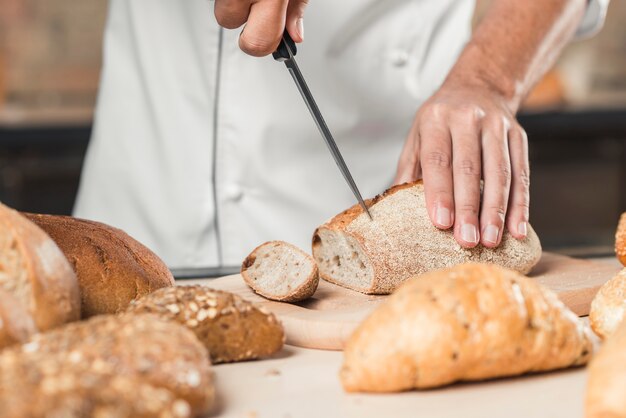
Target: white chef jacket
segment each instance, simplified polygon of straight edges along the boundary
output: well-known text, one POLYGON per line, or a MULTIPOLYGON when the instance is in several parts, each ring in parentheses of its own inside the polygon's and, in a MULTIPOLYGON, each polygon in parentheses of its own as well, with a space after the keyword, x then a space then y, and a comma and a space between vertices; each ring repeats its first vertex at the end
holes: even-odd
MULTIPOLYGON (((213 4, 205 0, 111 0, 105 35, 103 68, 94 126, 75 208, 75 216, 101 221, 123 229, 160 255, 171 268, 237 266, 254 247, 267 240, 282 239, 308 250, 314 227, 356 202, 325 145, 286 68, 269 57, 257 59, 246 55, 238 49, 239 30, 222 30, 212 16, 213 4)), ((473 0, 317 0, 310 2, 305 15, 306 40, 297 53, 298 62, 363 196, 372 196, 389 186, 394 176, 397 160, 417 108, 440 86, 470 35, 473 0)), ((592 16, 584 31, 592 32, 601 18, 592 16)))

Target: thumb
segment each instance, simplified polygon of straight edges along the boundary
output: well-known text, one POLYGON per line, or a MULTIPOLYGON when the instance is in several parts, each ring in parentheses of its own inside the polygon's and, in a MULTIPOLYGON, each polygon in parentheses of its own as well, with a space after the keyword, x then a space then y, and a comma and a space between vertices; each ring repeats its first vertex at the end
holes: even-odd
POLYGON ((303 20, 305 9, 308 3, 308 0, 290 0, 288 5, 286 19, 286 28, 292 39, 297 43, 303 42, 304 38, 304 31, 303 20))

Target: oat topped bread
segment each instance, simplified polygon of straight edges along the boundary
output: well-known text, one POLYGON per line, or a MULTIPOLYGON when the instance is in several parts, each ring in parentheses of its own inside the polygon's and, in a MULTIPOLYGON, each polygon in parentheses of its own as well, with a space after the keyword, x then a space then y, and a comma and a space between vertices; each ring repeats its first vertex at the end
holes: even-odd
POLYGON ((344 388, 351 392, 391 392, 436 387, 459 381, 471 381, 550 370, 585 364, 590 358, 593 348, 590 329, 568 310, 555 294, 534 281, 515 272, 493 265, 469 263, 432 272, 408 280, 379 306, 357 329, 350 338, 345 349, 341 378, 344 388))
POLYGON ((196 285, 192 286, 177 286, 158 290, 132 303, 127 312, 142 313, 154 313, 168 319, 175 320, 189 328, 207 348, 214 363, 230 362, 263 358, 278 352, 283 346, 285 338, 282 326, 274 315, 234 294, 209 288, 205 286, 196 285))
POLYGON ((313 256, 318 265, 321 279, 361 292, 371 294, 388 294, 409 277, 430 271, 467 262, 491 263, 526 274, 537 264, 541 256, 541 246, 535 231, 529 225, 527 238, 519 241, 505 231, 501 243, 497 248, 488 248, 481 245, 471 249, 464 249, 456 241, 451 230, 439 230, 431 222, 426 209, 423 184, 419 181, 391 188, 381 195, 366 202, 373 219, 369 219, 360 206, 356 205, 333 218, 315 231, 313 239, 313 256))
POLYGON ((124 315, 101 315, 90 320, 70 324, 53 331, 37 335, 24 345, 10 348, 0 354, 0 403, 3 407, 3 416, 21 418, 47 416, 80 417, 86 416, 141 417, 165 417, 169 411, 174 417, 203 416, 210 411, 214 397, 210 364, 206 350, 191 332, 184 327, 153 315, 124 315))

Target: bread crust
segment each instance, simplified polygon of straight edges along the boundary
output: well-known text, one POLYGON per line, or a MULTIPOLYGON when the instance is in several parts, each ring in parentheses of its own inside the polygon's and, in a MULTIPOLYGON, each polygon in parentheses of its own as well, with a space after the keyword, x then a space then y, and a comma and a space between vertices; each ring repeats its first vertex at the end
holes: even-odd
POLYGON ((26 213, 27 217, 50 235, 70 262, 77 276, 81 291, 81 317, 86 318, 96 315, 117 313, 126 309, 130 301, 161 288, 174 286, 174 279, 168 268, 156 254, 121 230, 98 222, 65 216, 34 214, 26 213))
POLYGON ((283 346, 285 339, 283 327, 274 315, 244 300, 238 296, 227 292, 215 290, 199 285, 163 288, 132 302, 128 309, 130 313, 148 313, 155 314, 167 319, 176 321, 188 327, 207 348, 213 363, 221 363, 256 359, 269 356, 279 351, 283 346))
POLYGON ((437 387, 459 381, 471 381, 543 371, 585 364, 589 358, 593 349, 590 331, 555 295, 532 280, 517 273, 494 265, 470 263, 432 272, 408 280, 378 307, 357 329, 350 338, 345 349, 341 380, 346 391, 353 392, 393 392, 437 387))
POLYGON ((248 286, 256 293, 270 300, 291 303, 298 302, 307 299, 313 295, 317 289, 319 282, 319 270, 314 258, 299 248, 289 243, 282 241, 270 241, 256 247, 244 260, 242 264, 241 271, 242 277, 248 286), (306 280, 299 286, 292 290, 290 294, 281 297, 266 291, 262 287, 258 285, 248 273, 248 268, 252 266, 256 260, 258 250, 266 246, 276 245, 276 244, 289 247, 294 251, 300 253, 302 256, 307 258, 313 267, 308 275, 306 280))
POLYGON ((588 377, 585 404, 585 418, 621 418, 626 417, 626 375, 626 324, 622 323, 610 338, 606 341, 592 360, 588 368, 588 377))
MULTIPOLYGON (((49 236, 41 229, 14 210, 0 204, 0 233, 9 235, 21 257, 21 269, 25 270, 28 283, 30 287, 30 299, 23 308, 31 315, 38 331, 45 331, 71 321, 78 320, 80 315, 80 299, 77 279, 70 265, 60 250, 49 236)), ((6 292, 10 294, 11 290, 5 288, 6 292)), ((16 280, 14 277, 8 280, 16 280)))
POLYGON ((614 333, 626 315, 626 268, 624 268, 614 277, 602 285, 592 301, 590 309, 589 318, 592 329, 598 336, 604 339, 614 333))
POLYGON ((366 202, 375 221, 367 219, 361 207, 356 205, 339 214, 326 223, 317 228, 313 235, 312 250, 314 258, 320 267, 320 278, 335 284, 348 287, 343 282, 324 270, 319 258, 320 247, 325 245, 320 234, 324 230, 336 231, 356 241, 373 269, 373 281, 350 289, 369 294, 388 294, 410 276, 466 262, 485 262, 497 264, 526 274, 537 264, 541 256, 541 245, 535 231, 529 226, 528 236, 523 240, 517 240, 505 231, 500 246, 494 249, 479 245, 472 249, 464 249, 455 241, 452 230, 440 230, 431 224, 426 208, 423 193, 423 182, 420 180, 395 186, 366 202), (405 201, 411 200, 412 205, 410 210, 399 209, 389 202, 389 198, 402 191, 411 193, 403 195, 405 201))
POLYGON ((0 354, 0 403, 3 407, 3 416, 26 418, 31 417, 52 416, 53 410, 63 417, 104 416, 163 416, 170 408, 184 413, 172 416, 205 416, 213 404, 214 396, 210 364, 206 350, 190 331, 176 323, 151 315, 102 315, 86 321, 73 323, 46 333, 39 334, 26 344, 10 348, 0 354), (93 413, 93 409, 108 411, 111 407, 115 415, 100 415, 93 413))
POLYGON ((31 316, 23 306, 11 295, 0 289, 0 349, 19 343, 23 343, 36 333, 37 329, 31 316))
POLYGON ((626 266, 626 211, 621 215, 616 232, 615 241, 615 249, 616 255, 618 259, 622 264, 622 265, 626 266))

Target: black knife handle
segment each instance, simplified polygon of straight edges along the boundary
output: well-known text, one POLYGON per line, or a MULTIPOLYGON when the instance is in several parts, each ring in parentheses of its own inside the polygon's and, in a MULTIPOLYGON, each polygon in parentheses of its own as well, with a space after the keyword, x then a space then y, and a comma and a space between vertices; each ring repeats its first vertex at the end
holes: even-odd
POLYGON ((274 59, 281 62, 290 59, 289 52, 287 48, 287 43, 294 56, 295 56, 297 52, 297 48, 295 43, 291 37, 286 29, 284 30, 283 36, 278 47, 276 51, 272 54, 274 59))

